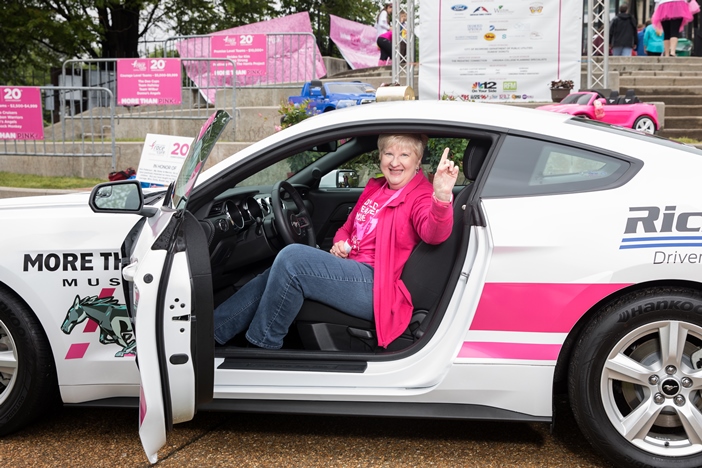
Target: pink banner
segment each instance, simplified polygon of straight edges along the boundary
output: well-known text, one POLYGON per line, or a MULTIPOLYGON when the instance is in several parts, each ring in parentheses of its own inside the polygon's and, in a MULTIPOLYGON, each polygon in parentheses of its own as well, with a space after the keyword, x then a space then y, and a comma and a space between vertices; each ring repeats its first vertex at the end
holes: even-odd
POLYGON ((0 86, 0 140, 44 140, 42 110, 40 89, 36 87, 8 87, 0 86))
MULTIPOLYGON (((237 75, 236 86, 245 86, 261 84, 298 83, 320 78, 326 75, 326 67, 315 41, 308 11, 282 17, 237 27, 217 32, 208 38, 195 38, 182 40, 175 45, 183 62, 187 74, 196 84, 208 102, 214 103, 216 90, 232 86, 232 76, 216 76, 206 61, 188 61, 187 58, 209 58, 212 38, 216 36, 233 36, 261 34, 266 36, 266 71, 264 75, 237 75)), ((216 70, 221 73, 223 64, 216 70)))
POLYGON ((331 20, 330 25, 330 37, 337 46, 343 57, 348 62, 352 69, 359 69, 364 68, 377 67, 380 55, 380 51, 376 43, 376 29, 372 26, 366 25, 345 19, 332 15, 330 15, 331 20))
POLYGON ((181 65, 179 58, 151 58, 147 59, 117 59, 117 105, 176 105, 181 104, 182 98, 181 65))
MULTIPOLYGON (((232 35, 228 34, 226 35, 213 35, 211 38, 211 57, 232 59, 235 64, 237 75, 260 76, 266 74, 267 48, 266 34, 244 34, 232 35)), ((233 75, 233 70, 230 62, 213 62, 211 65, 211 73, 217 76, 229 76, 233 75)))

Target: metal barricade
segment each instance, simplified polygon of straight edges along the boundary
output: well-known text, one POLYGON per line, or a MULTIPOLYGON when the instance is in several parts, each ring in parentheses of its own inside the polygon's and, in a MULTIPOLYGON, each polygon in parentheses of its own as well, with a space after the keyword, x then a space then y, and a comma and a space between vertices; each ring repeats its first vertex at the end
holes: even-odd
MULTIPOLYGON (((317 78, 317 56, 316 37, 311 33, 266 33, 267 62, 265 75, 233 75, 237 78, 229 77, 220 80, 228 84, 235 81, 236 87, 298 88, 300 84, 317 78)), ((173 36, 166 39, 163 44, 163 57, 173 56, 177 53, 183 60, 191 60, 195 57, 209 57, 211 53, 211 35, 190 35, 186 36, 173 36)))
POLYGON ((44 140, 0 140, 0 156, 42 156, 65 157, 111 157, 113 170, 116 163, 116 155, 115 138, 113 133, 115 112, 114 103, 114 95, 110 89, 102 87, 66 86, 39 86, 42 96, 44 120, 44 140), (89 108, 88 103, 94 101, 106 103, 106 107, 89 108))

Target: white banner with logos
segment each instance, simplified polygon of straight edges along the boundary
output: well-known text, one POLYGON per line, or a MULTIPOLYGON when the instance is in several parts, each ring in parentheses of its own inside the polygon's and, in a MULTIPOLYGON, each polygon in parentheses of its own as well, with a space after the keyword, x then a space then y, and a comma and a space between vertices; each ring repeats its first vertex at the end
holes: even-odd
POLYGON ((550 82, 556 80, 573 80, 575 90, 580 89, 582 19, 583 9, 581 0, 506 0, 499 2, 492 0, 420 0, 421 26, 419 81, 420 99, 486 100, 508 102, 551 101, 550 82))
POLYGON ((168 185, 177 178, 194 138, 177 136, 151 134, 147 134, 145 140, 139 165, 137 170, 136 179, 143 183, 155 185, 168 185))

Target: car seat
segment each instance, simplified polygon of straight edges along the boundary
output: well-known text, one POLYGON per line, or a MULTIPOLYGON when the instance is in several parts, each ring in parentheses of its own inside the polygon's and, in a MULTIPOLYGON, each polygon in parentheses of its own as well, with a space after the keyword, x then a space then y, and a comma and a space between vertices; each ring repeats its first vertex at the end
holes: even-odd
MULTIPOLYGON (((431 322, 452 270, 446 265, 453 265, 457 257, 466 224, 466 207, 473 188, 472 183, 462 189, 455 198, 453 206, 454 210, 453 229, 448 239, 441 244, 431 245, 421 242, 415 247, 404 267, 401 277, 412 297, 414 309, 410 323, 406 331, 388 346, 387 351, 394 351, 406 348, 424 335, 431 322)), ((384 351, 377 346, 375 327, 372 322, 353 317, 324 304, 306 299, 296 319, 296 326, 301 340, 305 348, 311 350, 373 352, 384 351)), ((475 181, 491 147, 491 140, 471 138, 464 153, 464 175, 468 181, 475 181)))
POLYGON ((630 104, 639 103, 640 101, 634 94, 634 89, 630 89, 626 91, 625 96, 619 98, 618 103, 625 104, 630 104))
POLYGON ((609 98, 607 98, 607 103, 608 105, 612 105, 617 104, 618 98, 619 98, 619 94, 617 90, 612 90, 610 94, 609 98))
POLYGON ((326 97, 326 90, 321 80, 311 80, 310 83, 310 89, 312 89, 319 88, 321 97, 326 97))

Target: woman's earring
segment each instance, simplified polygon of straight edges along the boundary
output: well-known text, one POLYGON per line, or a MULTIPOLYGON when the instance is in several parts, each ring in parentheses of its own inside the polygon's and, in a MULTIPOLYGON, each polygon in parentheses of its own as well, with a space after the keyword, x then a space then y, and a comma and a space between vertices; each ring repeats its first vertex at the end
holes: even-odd
POLYGON ((420 166, 417 166, 416 169, 415 173, 418 173, 420 170, 420 166))

